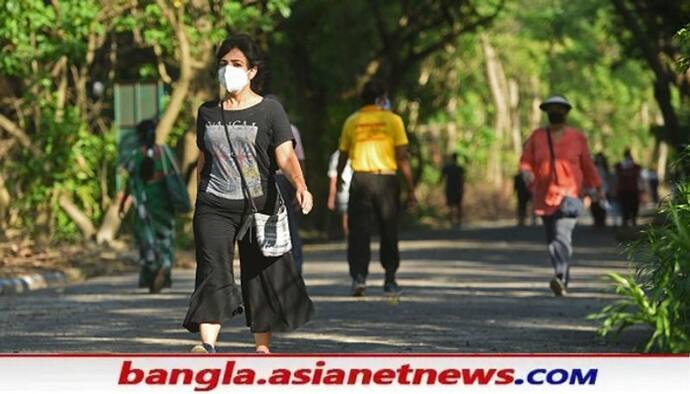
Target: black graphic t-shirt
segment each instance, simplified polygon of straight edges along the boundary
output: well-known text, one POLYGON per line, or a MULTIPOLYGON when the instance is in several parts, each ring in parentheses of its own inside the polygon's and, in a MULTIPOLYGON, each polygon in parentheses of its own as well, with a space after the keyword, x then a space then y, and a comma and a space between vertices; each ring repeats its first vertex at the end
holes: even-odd
MULTIPOLYGON (((293 139, 289 120, 281 104, 274 100, 265 98, 260 102, 248 108, 237 110, 224 110, 223 114, 231 142, 252 197, 261 211, 267 194, 273 194, 275 187, 272 180, 273 175, 277 169, 274 152, 275 147, 293 139)), ((207 193, 225 200, 232 200, 239 203, 245 200, 240 175, 236 165, 230 154, 230 148, 222 122, 221 111, 218 100, 202 104, 198 111, 197 122, 197 145, 204 154, 205 162, 202 171, 199 193, 207 193)))

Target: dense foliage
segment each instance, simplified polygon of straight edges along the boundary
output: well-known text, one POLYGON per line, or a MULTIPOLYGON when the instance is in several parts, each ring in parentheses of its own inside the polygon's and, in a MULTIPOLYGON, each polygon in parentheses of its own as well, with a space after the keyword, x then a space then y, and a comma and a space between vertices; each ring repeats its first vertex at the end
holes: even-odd
POLYGON ((111 240, 117 228, 115 178, 116 134, 113 128, 113 85, 119 81, 159 79, 171 93, 159 129, 161 140, 174 144, 193 122, 193 111, 183 113, 184 109, 212 96, 213 45, 232 30, 250 31, 260 35, 271 31, 276 25, 275 19, 289 15, 289 0, 271 0, 247 6, 240 1, 214 1, 202 2, 66 0, 50 2, 35 0, 1 0, 0 5, 0 98, 2 105, 0 117, 0 228, 11 233, 15 230, 50 241, 99 236, 104 231, 111 240))
POLYGON ((609 275, 616 285, 616 292, 624 298, 610 305, 590 317, 603 321, 598 333, 604 336, 618 332, 632 325, 647 325, 652 333, 644 347, 645 351, 658 351, 680 353, 690 352, 690 259, 690 184, 687 180, 676 185, 673 197, 664 202, 660 212, 665 221, 662 225, 649 226, 643 233, 642 239, 629 245, 631 260, 635 262, 635 273, 627 277, 616 274, 609 275))
MULTIPOLYGON (((686 148, 674 165, 673 194, 662 205, 658 213, 665 222, 648 226, 640 240, 629 244, 628 249, 636 271, 627 277, 613 273, 608 275, 615 284, 616 292, 624 298, 607 306, 598 313, 594 314, 589 318, 601 320, 602 324, 598 332, 602 337, 617 333, 631 326, 644 325, 651 328, 651 334, 644 347, 644 351, 657 351, 681 353, 690 351, 690 259, 690 183, 688 173, 690 166, 690 149, 686 148)), ((675 38, 681 55, 677 60, 681 72, 687 72, 690 53, 690 34, 686 28, 680 29, 675 38)))
MULTIPOLYGON (((628 145, 642 164, 664 171, 666 120, 683 114, 659 109, 659 76, 643 55, 629 45, 637 39, 626 13, 632 1, 570 0, 413 0, 383 1, 269 0, 256 2, 208 0, 187 2, 163 0, 106 2, 102 0, 73 1, 0 0, 0 93, 3 105, 0 110, 0 228, 44 235, 49 240, 83 237, 105 240, 118 223, 113 216, 116 135, 112 123, 113 86, 117 81, 158 80, 169 93, 157 137, 175 147, 193 194, 195 182, 194 116, 199 103, 217 96, 213 56, 214 44, 231 31, 248 31, 267 49, 272 75, 267 89, 283 97, 292 120, 301 128, 307 152, 308 182, 319 200, 310 225, 320 229, 324 225, 325 169, 329 153, 335 149, 343 120, 359 106, 357 91, 368 78, 377 77, 388 83, 395 110, 403 115, 410 134, 414 168, 424 203, 421 210, 438 203, 438 171, 448 153, 458 152, 465 162, 472 190, 508 190, 521 146, 531 130, 543 122, 537 103, 551 93, 563 93, 576 105, 570 120, 588 134, 593 150, 606 152, 613 163, 628 145)), ((687 32, 683 31, 660 50, 687 54, 687 32)), ((687 0, 657 13, 674 25, 687 0)), ((676 109, 683 107, 683 85, 668 83, 676 109)), ((661 29, 644 25, 646 34, 664 35, 669 27, 661 29)), ((646 21, 645 12, 659 11, 648 7, 634 10, 640 21, 646 21)))

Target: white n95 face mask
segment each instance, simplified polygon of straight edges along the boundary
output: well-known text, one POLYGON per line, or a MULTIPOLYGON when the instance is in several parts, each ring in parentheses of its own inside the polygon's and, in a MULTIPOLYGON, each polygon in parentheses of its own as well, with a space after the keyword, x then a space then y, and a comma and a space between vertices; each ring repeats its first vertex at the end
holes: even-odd
POLYGON ((247 74, 242 68, 236 67, 229 65, 221 67, 218 71, 218 76, 220 84, 225 87, 228 92, 233 93, 237 92, 243 89, 249 83, 249 79, 247 74))

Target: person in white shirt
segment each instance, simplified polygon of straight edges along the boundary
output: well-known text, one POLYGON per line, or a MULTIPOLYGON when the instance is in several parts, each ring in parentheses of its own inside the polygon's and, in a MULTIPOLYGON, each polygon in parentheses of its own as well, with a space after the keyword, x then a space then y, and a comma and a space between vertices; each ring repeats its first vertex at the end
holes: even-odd
POLYGON ((327 205, 329 210, 339 213, 342 217, 342 228, 346 239, 349 233, 347 207, 348 206, 350 182, 352 178, 353 173, 349 158, 341 177, 342 178, 343 186, 341 191, 337 191, 337 166, 340 153, 337 149, 330 157, 328 170, 327 174, 330 180, 329 193, 327 205))

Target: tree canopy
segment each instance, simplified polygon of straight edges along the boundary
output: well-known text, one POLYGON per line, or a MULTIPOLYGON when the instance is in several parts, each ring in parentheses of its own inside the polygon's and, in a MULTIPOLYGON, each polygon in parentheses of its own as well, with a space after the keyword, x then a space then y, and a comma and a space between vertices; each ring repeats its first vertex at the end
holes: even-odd
MULTIPOLYGON (((0 0, 0 100, 0 226, 3 230, 41 234, 48 240, 95 238, 112 241, 119 225, 115 210, 116 127, 113 123, 113 87, 117 82, 137 80, 158 81, 166 87, 166 104, 158 125, 158 139, 175 147, 192 194, 195 190, 194 167, 198 156, 194 143, 196 107, 218 94, 213 53, 218 42, 232 32, 249 32, 268 54, 271 76, 266 91, 282 96, 292 121, 302 130, 307 156, 308 181, 321 201, 327 189, 325 170, 329 153, 335 150, 343 120, 359 106, 358 92, 365 81, 375 77, 387 83, 395 111, 403 115, 410 137, 415 173, 429 204, 433 204, 440 167, 446 155, 457 151, 467 167, 469 183, 505 190, 516 169, 516 159, 529 132, 544 121, 537 105, 547 95, 560 92, 575 104, 570 121, 585 131, 593 148, 615 159, 629 146, 644 165, 664 171, 669 150, 687 143, 690 51, 690 1, 614 0, 490 0, 395 1, 363 0, 336 2, 321 0, 202 0, 76 1, 0 0)), ((326 214, 322 204, 310 225, 321 229, 326 214)))

